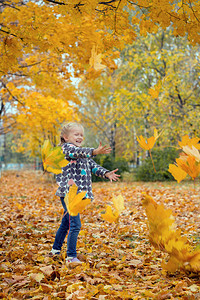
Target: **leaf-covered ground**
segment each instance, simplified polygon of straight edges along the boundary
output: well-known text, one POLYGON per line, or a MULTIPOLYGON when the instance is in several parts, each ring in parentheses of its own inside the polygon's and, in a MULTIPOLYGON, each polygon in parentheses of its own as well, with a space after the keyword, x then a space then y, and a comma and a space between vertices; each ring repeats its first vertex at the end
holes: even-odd
POLYGON ((97 299, 200 299, 200 278, 195 274, 189 274, 178 272, 172 275, 163 271, 161 267, 162 260, 166 258, 166 254, 154 249, 149 243, 147 221, 144 210, 141 204, 142 192, 148 193, 159 203, 164 203, 167 208, 171 208, 176 219, 177 226, 181 228, 182 232, 195 247, 199 244, 200 220, 199 206, 200 202, 200 190, 199 185, 194 188, 193 183, 178 184, 174 183, 97 183, 93 184, 95 199, 82 216, 82 230, 79 236, 78 245, 78 258, 85 262, 82 266, 70 267, 65 265, 66 244, 64 244, 61 257, 54 259, 48 256, 63 213, 59 198, 54 195, 57 187, 52 177, 45 176, 41 173, 36 173, 28 172, 4 172, 0 181, 0 190, 1 212, 0 221, 1 225, 0 248, 0 273, 1 283, 0 298, 7 299, 97 299), (118 224, 111 224, 101 219, 101 213, 105 208, 105 204, 112 204, 112 198, 113 192, 116 196, 120 193, 124 196, 126 209, 122 212, 118 224))

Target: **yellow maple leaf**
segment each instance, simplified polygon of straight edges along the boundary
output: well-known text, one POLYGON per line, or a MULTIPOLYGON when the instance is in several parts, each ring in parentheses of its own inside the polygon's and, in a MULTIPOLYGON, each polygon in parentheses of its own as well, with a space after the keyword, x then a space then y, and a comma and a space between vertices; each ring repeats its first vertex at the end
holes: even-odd
POLYGON ((194 157, 189 155, 189 156, 183 158, 181 157, 177 158, 176 161, 177 165, 189 175, 194 180, 199 175, 200 171, 200 163, 197 163, 195 158, 194 157))
POLYGON ((141 134, 139 138, 137 135, 137 140, 141 147, 144 149, 149 151, 151 159, 154 169, 155 173, 156 171, 153 159, 151 154, 151 150, 153 147, 156 141, 160 135, 158 135, 157 129, 154 129, 154 135, 146 140, 144 138, 141 134))
POLYGON ((196 147, 195 148, 192 144, 191 148, 190 146, 183 146, 182 148, 184 152, 188 155, 194 156, 193 157, 197 160, 195 161, 200 162, 200 154, 196 147))
POLYGON ((147 207, 147 206, 151 204, 155 206, 157 206, 157 204, 153 199, 152 197, 147 194, 143 192, 142 191, 143 199, 142 197, 142 202, 143 206, 147 207))
POLYGON ((106 68, 106 65, 101 64, 102 58, 102 54, 97 54, 96 48, 95 45, 92 48, 91 52, 91 56, 89 60, 90 67, 95 69, 97 71, 101 71, 106 68))
POLYGON ((83 191, 77 194, 78 188, 74 183, 71 187, 70 185, 69 191, 66 195, 64 200, 65 200, 66 205, 69 215, 74 216, 78 215, 78 213, 82 213, 83 211, 86 207, 91 201, 92 200, 87 198, 83 199, 85 197, 86 193, 86 191, 83 191))
POLYGON ((51 172, 55 174, 59 174, 62 172, 62 168, 66 166, 68 163, 68 162, 65 158, 65 156, 62 151, 61 147, 52 147, 50 142, 49 140, 45 140, 41 150, 42 156, 43 166, 45 171, 51 172))
POLYGON ((179 268, 180 264, 178 260, 173 256, 174 257, 170 257, 167 263, 163 261, 162 262, 161 266, 162 266, 163 269, 171 273, 177 272, 175 271, 179 268))
POLYGON ((169 254, 169 259, 167 263, 163 262, 162 266, 166 271, 170 272, 174 272, 180 268, 184 270, 189 270, 195 272, 200 272, 200 250, 193 251, 186 237, 181 235, 181 229, 176 229, 174 217, 173 218, 171 210, 165 208, 162 204, 158 204, 148 195, 144 194, 144 198, 142 199, 142 203, 145 208, 148 220, 149 226, 149 238, 154 247, 164 251, 169 254))
POLYGON ((155 143, 155 141, 156 141, 154 136, 151 137, 146 140, 144 138, 141 134, 140 137, 137 137, 137 140, 140 145, 144 150, 148 150, 152 149, 155 143))
POLYGON ((102 218, 107 221, 113 223, 111 222, 116 222, 119 217, 119 212, 117 211, 113 212, 113 211, 111 207, 111 206, 108 205, 106 209, 106 212, 101 214, 102 218))
POLYGON ((190 138, 188 137, 190 136, 186 135, 182 137, 182 141, 180 141, 178 142, 181 148, 183 148, 183 146, 187 146, 192 147, 193 145, 196 149, 200 149, 200 142, 199 144, 200 138, 194 137, 196 138, 190 138))
POLYGON ((124 199, 122 195, 121 194, 117 196, 118 197, 113 196, 113 203, 116 210, 116 212, 117 210, 119 214, 125 209, 124 204, 124 199))
POLYGON ((148 219, 149 225, 149 237, 152 244, 157 248, 161 248, 165 247, 163 246, 166 240, 168 240, 169 236, 169 231, 170 233, 174 230, 175 226, 175 223, 174 218, 170 209, 165 209, 164 205, 160 204, 159 206, 149 195, 144 194, 144 198, 142 201, 142 203, 145 208, 148 219))
POLYGON ((196 250, 198 251, 193 252, 187 260, 188 266, 187 264, 187 269, 190 269, 195 271, 196 272, 200 272, 200 250, 196 250))
POLYGON ((153 147, 155 143, 159 136, 157 130, 158 129, 154 129, 154 135, 146 140, 144 138, 141 134, 139 138, 137 135, 137 140, 141 147, 146 150, 151 150, 153 147))
POLYGON ((177 166, 174 164, 169 164, 169 168, 168 170, 179 184, 187 175, 187 173, 178 166, 177 166))
POLYGON ((160 92, 161 86, 161 84, 159 83, 153 87, 149 89, 149 93, 152 97, 153 98, 155 99, 158 98, 160 92))
POLYGON ((112 207, 108 205, 107 204, 106 212, 101 214, 102 218, 107 221, 112 222, 116 222, 118 219, 120 214, 124 209, 124 199, 122 195, 121 194, 116 197, 113 194, 113 203, 115 210, 113 211, 112 207))

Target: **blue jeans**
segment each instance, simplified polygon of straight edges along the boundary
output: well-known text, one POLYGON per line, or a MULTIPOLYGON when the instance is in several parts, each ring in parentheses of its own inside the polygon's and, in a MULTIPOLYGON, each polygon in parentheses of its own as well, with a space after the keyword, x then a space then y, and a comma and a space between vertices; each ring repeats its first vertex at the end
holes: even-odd
POLYGON ((64 197, 60 197, 62 205, 63 205, 64 211, 63 217, 59 228, 56 234, 55 239, 53 246, 53 249, 58 250, 60 251, 64 241, 67 234, 68 232, 67 242, 67 256, 70 257, 75 257, 77 256, 76 249, 78 235, 80 231, 81 227, 80 215, 74 216, 70 216, 68 212, 67 211, 66 205, 64 201, 64 197), (68 231, 68 229, 69 230, 69 234, 68 231))

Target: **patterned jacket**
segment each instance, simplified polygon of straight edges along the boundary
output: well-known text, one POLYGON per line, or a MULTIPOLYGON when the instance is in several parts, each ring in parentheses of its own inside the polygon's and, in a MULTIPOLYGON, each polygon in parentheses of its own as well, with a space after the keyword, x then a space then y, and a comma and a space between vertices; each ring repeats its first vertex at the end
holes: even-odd
POLYGON ((92 199, 94 198, 92 191, 92 173, 99 177, 106 178, 105 173, 110 171, 98 165, 92 158, 94 148, 78 147, 70 143, 65 143, 62 147, 63 153, 65 154, 65 158, 69 161, 68 165, 62 169, 62 173, 57 175, 56 178, 57 183, 59 186, 58 190, 56 191, 56 195, 60 197, 64 197, 68 191, 70 186, 75 183, 78 187, 78 192, 87 191, 86 196, 84 197, 92 199))

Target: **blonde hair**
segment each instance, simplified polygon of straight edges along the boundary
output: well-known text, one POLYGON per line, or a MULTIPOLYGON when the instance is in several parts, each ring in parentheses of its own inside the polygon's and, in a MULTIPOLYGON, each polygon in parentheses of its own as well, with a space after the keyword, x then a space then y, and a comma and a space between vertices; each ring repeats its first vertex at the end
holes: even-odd
POLYGON ((64 136, 68 136, 69 132, 75 127, 79 127, 83 129, 84 130, 83 126, 79 123, 75 122, 70 122, 66 124, 65 124, 62 129, 61 131, 60 138, 60 142, 58 146, 62 146, 65 142, 66 143, 64 136))

